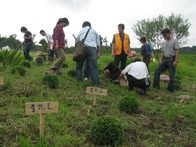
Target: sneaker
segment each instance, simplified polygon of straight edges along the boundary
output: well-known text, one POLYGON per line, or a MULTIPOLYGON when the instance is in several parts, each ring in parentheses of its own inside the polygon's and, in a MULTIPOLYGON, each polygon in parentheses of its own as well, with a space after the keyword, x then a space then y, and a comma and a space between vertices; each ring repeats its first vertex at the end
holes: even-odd
POLYGON ((86 81, 89 79, 86 77, 83 79, 86 81))

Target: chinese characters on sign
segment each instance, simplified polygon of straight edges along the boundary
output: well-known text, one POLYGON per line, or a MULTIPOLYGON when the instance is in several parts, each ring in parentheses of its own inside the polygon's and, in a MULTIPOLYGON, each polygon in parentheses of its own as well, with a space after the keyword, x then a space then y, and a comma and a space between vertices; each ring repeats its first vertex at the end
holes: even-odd
POLYGON ((26 103, 25 108, 25 113, 28 114, 41 114, 50 113, 54 113, 58 112, 58 102, 29 102, 31 103, 26 103))
POLYGON ((101 95, 107 95, 107 89, 104 89, 96 87, 87 87, 86 93, 94 94, 101 95))
POLYGON ((56 73, 54 72, 49 71, 45 71, 44 70, 43 75, 54 75, 56 73))

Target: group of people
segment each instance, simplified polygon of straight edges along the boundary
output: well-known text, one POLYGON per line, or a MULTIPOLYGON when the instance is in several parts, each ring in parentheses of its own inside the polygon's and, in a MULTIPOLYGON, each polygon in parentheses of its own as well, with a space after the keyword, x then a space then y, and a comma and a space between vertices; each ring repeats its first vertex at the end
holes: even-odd
MULTIPOLYGON (((146 95, 146 89, 150 86, 149 73, 149 63, 152 55, 154 60, 154 56, 153 51, 149 43, 147 43, 145 37, 141 37, 140 41, 142 44, 140 53, 143 58, 143 63, 140 58, 135 58, 133 63, 130 63, 127 67, 127 58, 131 57, 130 40, 129 35, 123 32, 125 28, 124 24, 118 24, 118 33, 114 34, 112 42, 112 55, 114 58, 113 62, 109 63, 103 70, 104 75, 111 80, 115 80, 121 78, 128 80, 129 90, 133 90, 134 87, 138 87, 141 88, 141 94, 146 95)), ((84 79, 83 74, 83 65, 85 64, 86 73, 88 73, 88 77, 93 85, 98 86, 100 85, 99 75, 97 67, 97 61, 100 54, 100 37, 96 31, 91 27, 91 23, 87 21, 82 23, 82 28, 79 32, 76 38, 76 42, 81 41, 85 36, 88 31, 84 44, 86 53, 84 57, 76 62, 76 78, 78 82, 83 82, 84 79)), ((157 68, 154 73, 153 88, 160 88, 159 82, 160 80, 160 74, 167 69, 169 69, 169 73, 170 79, 168 86, 168 91, 173 92, 174 88, 174 82, 175 70, 178 61, 179 47, 177 40, 172 37, 170 30, 166 28, 161 32, 165 40, 162 45, 160 59, 159 64, 157 68)), ((52 72, 56 72, 61 74, 61 69, 65 59, 64 44, 65 46, 65 34, 63 28, 69 25, 69 22, 67 18, 60 18, 57 23, 53 31, 53 35, 52 36, 47 33, 43 30, 39 31, 42 36, 46 36, 47 42, 48 40, 49 61, 53 61, 54 51, 58 58, 53 64, 50 69, 52 72)), ((20 31, 24 33, 24 55, 27 60, 31 60, 29 53, 30 49, 32 45, 32 34, 23 26, 20 31)))

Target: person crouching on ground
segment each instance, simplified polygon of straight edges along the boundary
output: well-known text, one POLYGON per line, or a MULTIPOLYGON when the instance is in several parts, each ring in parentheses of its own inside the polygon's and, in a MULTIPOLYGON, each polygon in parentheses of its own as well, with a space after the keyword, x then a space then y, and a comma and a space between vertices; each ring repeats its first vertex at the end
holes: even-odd
POLYGON ((110 80, 110 81, 119 79, 121 72, 120 68, 113 63, 115 62, 110 62, 103 70, 103 72, 104 76, 110 80))
POLYGON ((135 58, 133 63, 130 63, 122 72, 120 76, 120 77, 124 77, 124 75, 126 75, 128 80, 129 91, 133 90, 134 86, 135 87, 141 88, 140 94, 145 95, 146 95, 146 90, 150 85, 150 80, 148 79, 149 75, 149 74, 146 64, 143 62, 141 62, 141 59, 137 58, 135 58))

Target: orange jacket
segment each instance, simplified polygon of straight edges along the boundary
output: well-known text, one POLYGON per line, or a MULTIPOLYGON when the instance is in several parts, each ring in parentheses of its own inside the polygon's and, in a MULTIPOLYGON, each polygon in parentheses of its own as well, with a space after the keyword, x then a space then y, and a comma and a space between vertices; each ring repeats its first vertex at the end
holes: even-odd
MULTIPOLYGON (((114 44, 114 54, 117 55, 121 54, 122 50, 122 43, 119 33, 118 34, 114 34, 115 43, 114 44)), ((129 35, 124 33, 124 41, 123 39, 124 49, 125 53, 128 54, 129 52, 130 46, 130 42, 129 35)))

